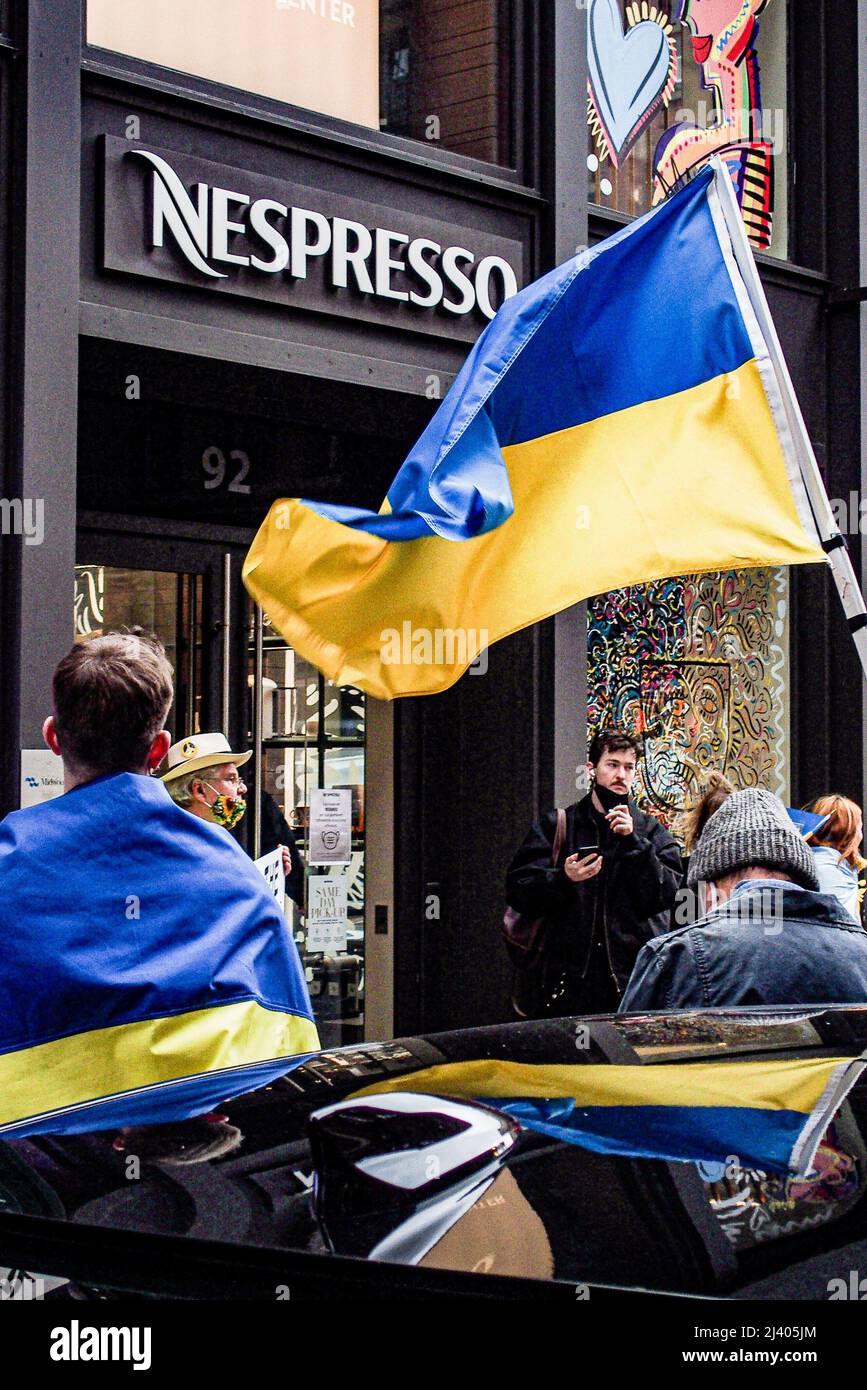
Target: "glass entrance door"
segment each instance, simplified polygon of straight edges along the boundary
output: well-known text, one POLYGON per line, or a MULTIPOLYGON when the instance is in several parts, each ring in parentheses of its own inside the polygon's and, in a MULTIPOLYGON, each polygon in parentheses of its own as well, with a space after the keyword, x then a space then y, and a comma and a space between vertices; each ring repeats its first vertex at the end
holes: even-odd
POLYGON ((247 595, 240 576, 247 545, 239 536, 197 540, 190 535, 137 534, 108 517, 80 532, 73 623, 76 642, 119 627, 139 626, 161 638, 175 672, 175 699, 167 722, 173 742, 203 732, 223 731, 233 748, 255 753, 244 769, 249 810, 233 835, 254 860, 294 837, 302 869, 288 880, 284 911, 302 958, 323 1046, 391 1036, 393 923, 389 797, 391 752, 391 730, 383 731, 383 713, 357 689, 336 687, 290 648, 247 595), (346 851, 340 862, 318 863, 311 849, 311 815, 322 792, 342 792, 346 813, 346 851), (367 837, 371 836, 377 857, 367 864, 367 837), (377 777, 369 781, 369 756, 374 758, 377 777))
MULTIPOLYGON (((175 697, 167 725, 175 741, 199 732, 222 732, 236 749, 245 737, 246 650, 243 618, 245 599, 240 574, 248 543, 245 533, 222 527, 197 538, 194 528, 167 522, 149 522, 145 531, 126 518, 91 513, 79 528, 75 577, 74 641, 83 641, 102 631, 138 626, 160 637, 174 670, 175 697)), ((247 844, 242 821, 241 844, 247 844)))
POLYGON ((74 638, 76 642, 86 641, 106 631, 138 626, 160 638, 175 674, 175 698, 167 723, 174 741, 202 730, 203 667, 202 611, 204 575, 158 570, 133 569, 101 564, 82 564, 75 567, 74 638))
POLYGON ((301 657, 275 631, 257 605, 249 604, 248 641, 248 728, 260 790, 258 826, 254 818, 254 853, 272 846, 264 837, 268 825, 288 825, 305 865, 294 900, 287 906, 304 967, 323 1047, 363 1040, 365 1021, 365 696, 353 687, 338 688, 301 657), (316 830, 317 792, 343 790, 349 824, 341 863, 318 864, 316 830))

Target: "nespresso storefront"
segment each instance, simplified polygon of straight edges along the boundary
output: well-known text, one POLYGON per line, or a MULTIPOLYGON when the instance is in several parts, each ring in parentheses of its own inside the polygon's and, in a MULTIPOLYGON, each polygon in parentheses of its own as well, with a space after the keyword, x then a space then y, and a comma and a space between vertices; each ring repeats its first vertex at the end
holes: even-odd
POLYGON ((219 727, 236 743, 253 746, 253 793, 242 835, 255 857, 267 847, 259 821, 285 816, 308 863, 311 791, 320 787, 350 790, 351 862, 309 872, 336 876, 347 901, 343 926, 322 926, 308 901, 290 910, 324 1041, 349 1042, 393 1032, 396 905, 393 869, 395 728, 394 710, 327 681, 283 641, 242 588, 240 568, 256 528, 276 496, 299 496, 378 507, 401 460, 441 399, 469 347, 503 300, 533 275, 534 216, 516 200, 477 184, 472 199, 457 179, 415 169, 433 144, 459 156, 455 164, 498 166, 511 182, 514 35, 509 5, 432 7, 413 4, 276 4, 228 1, 207 7, 207 30, 192 6, 90 3, 87 31, 93 63, 123 65, 125 75, 92 72, 85 80, 82 139, 82 310, 79 373, 76 633, 137 621, 161 634, 178 675, 173 737, 219 727), (286 99, 331 119, 331 136, 229 111, 225 101, 207 108, 145 84, 157 63, 249 93, 246 103, 279 109, 286 99), (399 160, 357 147, 371 131, 379 143, 381 129, 404 136, 399 160), (468 48, 459 34, 461 13, 472 26, 468 48), (426 128, 425 111, 442 112, 426 128))
MULTIPOLYGON (((444 696, 385 704, 333 686, 282 641, 242 588, 241 564, 257 527, 275 497, 298 496, 378 508, 398 466, 502 299, 590 240, 615 230, 653 196, 640 141, 613 161, 586 125, 587 7, 548 0, 87 0, 82 31, 78 0, 30 5, 26 25, 0 43, 2 69, 9 266, 5 497, 45 498, 45 542, 4 547, 3 692, 11 738, 3 752, 4 812, 27 795, 54 663, 72 638, 135 622, 160 634, 177 673, 172 737, 219 728, 254 751, 245 843, 256 854, 277 811, 306 853, 312 788, 349 789, 352 858, 338 869, 346 895, 345 928, 323 930, 289 907, 325 1040, 339 1043, 506 1018, 508 968, 497 939, 504 867, 538 808, 575 799, 588 719, 655 720, 643 791, 677 800, 698 757, 768 766, 795 801, 831 786, 860 797, 861 679, 823 574, 732 587, 726 582, 596 600, 494 646, 483 678, 466 678, 444 696), (683 745, 681 725, 714 689, 711 751, 683 745), (672 650, 670 631, 685 623, 694 649, 672 650), (624 665, 628 632, 639 633, 635 670, 624 665), (758 642, 767 673, 750 687, 758 642), (785 711, 771 728, 769 698, 785 711)), ((857 250, 857 194, 830 165, 821 176, 840 185, 836 221, 818 234, 802 208, 819 208, 815 168, 794 181, 791 150, 777 163, 777 219, 762 272, 833 497, 857 486, 857 418, 837 407, 858 385, 857 316, 828 311, 827 290, 857 250)), ((771 77, 794 143, 811 141, 803 94, 815 35, 844 52, 845 17, 802 18, 778 0, 771 77)), ((857 74, 842 66, 834 121, 857 130, 857 74)), ((678 35, 681 103, 702 89, 678 35)))

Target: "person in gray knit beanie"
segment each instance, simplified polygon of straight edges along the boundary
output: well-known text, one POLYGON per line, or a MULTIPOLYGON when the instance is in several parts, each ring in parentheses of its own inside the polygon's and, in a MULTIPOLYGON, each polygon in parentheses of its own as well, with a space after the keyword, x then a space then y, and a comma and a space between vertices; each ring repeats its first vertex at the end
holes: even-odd
POLYGON ((742 868, 759 866, 779 871, 803 888, 818 891, 819 885, 812 854, 776 796, 762 788, 732 792, 709 819, 690 858, 687 881, 690 888, 701 882, 715 882, 742 868))
POLYGON ((820 892, 812 855, 778 799, 766 790, 750 789, 731 793, 707 821, 690 858, 687 881, 690 890, 702 884, 709 908, 699 920, 651 940, 640 951, 618 1012, 779 1005, 867 1003, 867 934, 834 895, 820 892))

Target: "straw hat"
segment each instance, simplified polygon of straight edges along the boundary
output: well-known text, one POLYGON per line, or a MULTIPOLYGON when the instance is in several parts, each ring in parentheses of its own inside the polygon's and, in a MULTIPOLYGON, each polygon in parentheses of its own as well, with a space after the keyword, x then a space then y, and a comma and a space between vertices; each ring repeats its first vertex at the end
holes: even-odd
POLYGON ((188 773, 231 763, 240 768, 252 757, 252 751, 237 753, 231 750, 229 743, 222 733, 205 733, 183 739, 170 747, 166 762, 167 769, 161 776, 161 780, 166 783, 171 782, 188 773))

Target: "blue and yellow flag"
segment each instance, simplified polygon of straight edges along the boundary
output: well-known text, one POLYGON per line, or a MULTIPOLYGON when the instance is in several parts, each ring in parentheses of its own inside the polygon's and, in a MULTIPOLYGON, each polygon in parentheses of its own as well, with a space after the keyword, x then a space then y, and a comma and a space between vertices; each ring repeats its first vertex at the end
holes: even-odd
POLYGON ((161 781, 127 773, 97 779, 48 803, 8 815, 0 827, 0 1139, 47 1133, 69 1133, 185 1119, 266 1083, 289 1070, 319 1046, 300 959, 288 928, 259 871, 224 828, 208 824, 175 805, 161 781))
POLYGON ((715 1162, 734 1159, 739 1166, 774 1172, 806 1173, 810 1168, 818 1145, 832 1117, 867 1065, 866 1057, 813 1057, 631 1065, 575 1064, 530 1064, 495 1058, 442 1064, 375 1083, 355 1092, 353 1097, 400 1091, 480 1100, 513 1115, 526 1128, 598 1152, 678 1161, 715 1162))
POLYGON ((786 807, 786 812, 804 839, 809 839, 811 835, 816 835, 831 818, 830 814, 820 815, 795 808, 786 807))
POLYGON ((725 171, 707 170, 662 206, 542 278, 506 302, 479 338, 446 398, 401 467, 379 513, 297 498, 274 503, 245 559, 244 582, 289 643, 339 684, 354 684, 380 698, 435 692, 451 685, 486 645, 588 596, 631 584, 689 572, 823 561, 787 422, 786 395, 738 269, 723 204, 725 171))

